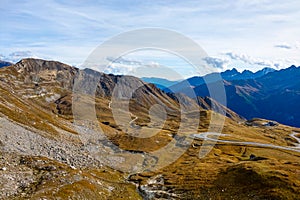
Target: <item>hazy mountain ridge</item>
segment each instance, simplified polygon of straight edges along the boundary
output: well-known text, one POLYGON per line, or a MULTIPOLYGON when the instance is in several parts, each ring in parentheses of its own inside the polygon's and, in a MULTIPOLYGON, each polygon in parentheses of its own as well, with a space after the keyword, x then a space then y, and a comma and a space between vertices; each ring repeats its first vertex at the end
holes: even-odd
MULTIPOLYGON (((225 71, 222 76, 228 78, 224 78, 223 83, 225 88, 227 99, 227 107, 245 118, 250 119, 255 117, 271 119, 286 124, 294 126, 300 126, 299 104, 300 100, 300 83, 299 79, 300 75, 300 67, 292 66, 285 69, 274 71, 267 69, 259 71, 256 78, 251 78, 235 79, 236 74, 242 74, 244 73, 239 73, 235 70, 225 71)), ((208 90, 203 78, 198 77, 190 79, 195 87, 193 88, 197 96, 203 96, 201 97, 209 96, 208 90)), ((191 96, 186 92, 188 88, 181 87, 179 82, 179 88, 178 84, 170 87, 174 92, 181 92, 191 96)), ((206 75, 212 77, 214 74, 206 75)), ((214 84, 213 81, 207 84, 214 84)), ((218 80, 212 78, 211 80, 218 80)))
POLYGON ((4 61, 0 60, 0 68, 12 65, 14 64, 6 61, 4 61))
POLYGON ((176 81, 171 81, 167 79, 162 78, 150 77, 142 77, 141 80, 143 80, 145 82, 154 84, 160 89, 164 90, 171 86, 176 84, 180 82, 180 80, 176 81))
POLYGON ((245 70, 242 72, 238 72, 237 69, 233 68, 234 69, 223 71, 225 72, 218 73, 214 73, 208 74, 202 77, 200 76, 195 76, 178 83, 171 86, 169 86, 172 91, 179 91, 184 88, 186 83, 184 82, 186 81, 191 85, 189 86, 194 87, 199 86, 203 84, 206 84, 217 81, 221 78, 220 77, 224 80, 230 81, 233 80, 240 80, 253 79, 258 78, 276 70, 275 70, 271 68, 265 68, 256 72, 253 72, 249 70, 245 70))

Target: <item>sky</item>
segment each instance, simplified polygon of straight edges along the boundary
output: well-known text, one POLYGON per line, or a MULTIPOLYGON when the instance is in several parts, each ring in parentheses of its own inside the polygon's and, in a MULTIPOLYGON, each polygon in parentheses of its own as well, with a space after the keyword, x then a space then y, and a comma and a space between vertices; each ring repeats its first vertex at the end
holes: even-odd
MULTIPOLYGON (((247 69, 254 71, 267 67, 279 69, 288 67, 293 64, 300 66, 300 1, 296 0, 281 1, 277 0, 212 0, 208 1, 200 0, 175 1, 169 0, 160 1, 142 0, 114 0, 110 1, 82 0, 73 1, 61 0, 42 0, 38 1, 18 0, 0 0, 0 10, 2 14, 0 20, 0 59, 15 62, 24 57, 33 57, 60 61, 75 66, 84 67, 84 63, 90 54, 102 43, 124 32, 145 28, 159 28, 174 31, 191 39, 204 49, 207 54, 205 61, 217 71, 221 71, 235 67, 240 71, 247 69)), ((195 75, 195 70, 183 59, 171 53, 142 50, 138 52, 132 52, 115 61, 107 68, 105 72, 120 73, 127 73, 132 72, 134 66, 140 65, 153 66, 145 75, 149 75, 154 66, 159 66, 172 68, 184 78, 195 75)), ((168 74, 158 70, 157 74, 150 74, 172 79, 168 74)))

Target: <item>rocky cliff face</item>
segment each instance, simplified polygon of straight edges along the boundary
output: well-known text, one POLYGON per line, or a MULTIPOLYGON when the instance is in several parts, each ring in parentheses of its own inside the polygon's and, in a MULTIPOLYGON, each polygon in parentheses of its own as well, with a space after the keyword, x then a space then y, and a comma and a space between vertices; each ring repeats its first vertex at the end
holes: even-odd
POLYGON ((28 83, 33 82, 38 85, 40 83, 59 83, 62 88, 72 89, 75 76, 79 73, 79 69, 75 68, 59 62, 52 61, 48 61, 36 59, 24 59, 14 65, 13 66, 16 71, 24 78, 24 83, 28 83))

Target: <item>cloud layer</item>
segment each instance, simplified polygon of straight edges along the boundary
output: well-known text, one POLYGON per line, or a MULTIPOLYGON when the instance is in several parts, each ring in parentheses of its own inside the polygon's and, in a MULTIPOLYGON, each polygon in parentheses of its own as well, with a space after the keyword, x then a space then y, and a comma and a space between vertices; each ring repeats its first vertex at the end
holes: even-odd
MULTIPOLYGON (((258 1, 234 0, 222 1, 224 0, 198 1, 192 0, 182 1, 160 0, 154 2, 149 0, 141 1, 130 0, 126 1, 116 0, 111 1, 97 0, 81 0, 72 2, 65 0, 30 1, 16 0, 2 0, 0 6, 1 13, 6 13, 0 17, 1 28, 0 37, 0 45, 1 53, 8 56, 11 52, 22 51, 30 51, 42 58, 49 57, 70 64, 77 65, 84 62, 90 52, 104 41, 122 32, 138 28, 155 27, 169 29, 179 32, 196 41, 207 51, 209 56, 207 62, 217 68, 225 68, 231 64, 226 59, 238 60, 252 65, 282 66, 286 60, 295 61, 297 66, 300 61, 299 53, 300 17, 300 1, 288 0, 284 1, 278 0, 262 0, 258 1), (223 55, 222 52, 238 52, 237 55, 223 55), (280 64, 276 59, 282 59, 280 64)), ((18 59, 15 55, 14 62, 18 59)))
POLYGON ((273 46, 277 48, 288 49, 292 49, 293 47, 291 45, 287 44, 278 44, 273 46))
POLYGON ((0 60, 2 60, 13 63, 16 63, 22 59, 27 58, 41 58, 35 55, 30 51, 16 51, 11 53, 6 56, 5 56, 1 54, 0 56, 0 60))
POLYGON ((230 60, 227 58, 219 58, 211 57, 208 57, 204 58, 204 59, 208 65, 212 66, 214 68, 221 69, 225 69, 227 66, 230 60))
POLYGON ((277 69, 282 68, 286 68, 288 67, 295 62, 287 59, 283 59, 277 60, 279 59, 269 60, 257 58, 254 58, 248 55, 244 54, 239 54, 231 52, 228 52, 224 54, 229 57, 231 60, 240 61, 246 64, 254 66, 269 67, 277 69))

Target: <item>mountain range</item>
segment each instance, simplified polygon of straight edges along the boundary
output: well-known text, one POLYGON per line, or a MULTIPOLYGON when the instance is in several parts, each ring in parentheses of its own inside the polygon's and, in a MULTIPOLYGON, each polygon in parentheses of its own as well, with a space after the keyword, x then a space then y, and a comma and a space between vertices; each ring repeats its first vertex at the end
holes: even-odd
POLYGON ((203 84, 207 84, 207 81, 213 82, 219 79, 219 75, 220 76, 225 80, 233 80, 252 79, 257 78, 263 76, 267 73, 277 71, 272 68, 265 68, 256 72, 253 72, 249 70, 245 70, 242 72, 238 72, 237 69, 233 68, 234 69, 223 71, 225 72, 218 73, 214 73, 208 74, 202 77, 200 76, 196 76, 189 78, 185 80, 171 81, 166 79, 153 77, 145 77, 141 78, 142 80, 146 82, 155 84, 159 88, 169 92, 173 89, 177 90, 184 89, 185 85, 183 82, 187 81, 192 87, 195 87, 203 84))
MULTIPOLYGON (((0 199, 7 199, 152 199, 250 199, 297 199, 299 195, 300 179, 299 175, 300 155, 298 150, 300 129, 261 119, 246 120, 235 112, 207 96, 199 97, 193 99, 182 93, 168 93, 158 88, 153 84, 148 84, 137 77, 107 74, 89 69, 79 69, 60 62, 35 59, 23 59, 19 63, 0 68, 0 199), (205 157, 199 157, 200 151, 212 147, 205 157), (218 137, 212 131, 221 127, 222 134, 218 137)), ((258 99, 265 94, 251 89, 265 82, 264 92, 269 93, 280 88, 296 86, 298 82, 285 83, 285 77, 275 79, 283 71, 270 73, 255 79, 224 81, 228 87, 233 82, 242 86, 241 93, 250 93, 258 99)), ((296 71, 298 67, 284 70, 286 76, 296 71)), ((201 85, 194 88, 199 88, 202 93, 201 85)))
MULTIPOLYGON (((300 67, 292 66, 288 68, 280 70, 276 70, 269 68, 265 68, 255 73, 246 70, 241 73, 234 69, 225 71, 221 73, 222 80, 218 80, 217 73, 209 74, 204 77, 193 77, 186 80, 193 89, 196 95, 201 97, 210 96, 209 92, 207 88, 207 83, 212 85, 217 81, 222 81, 224 85, 227 98, 227 107, 247 119, 256 118, 264 118, 274 120, 284 124, 300 127, 300 113, 298 112, 300 109, 300 78, 300 67), (209 79, 208 83, 204 82, 209 79)), ((171 91, 185 94, 191 97, 191 94, 187 93, 187 83, 183 81, 164 89, 167 93, 171 91)))

